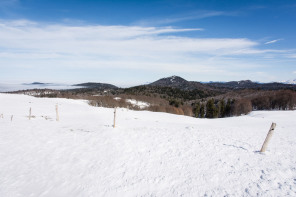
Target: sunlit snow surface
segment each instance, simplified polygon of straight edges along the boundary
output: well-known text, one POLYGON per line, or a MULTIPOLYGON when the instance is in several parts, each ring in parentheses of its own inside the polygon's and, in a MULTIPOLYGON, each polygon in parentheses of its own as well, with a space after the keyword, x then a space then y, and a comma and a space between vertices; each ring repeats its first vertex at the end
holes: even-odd
POLYGON ((3 114, 4 118, 0 118, 0 196, 49 196, 177 196, 296 196, 296 111, 258 111, 246 116, 220 119, 201 119, 162 113, 156 113, 144 111, 132 111, 125 109, 117 109, 116 129, 112 127, 114 113, 113 109, 94 107, 89 106, 86 101, 61 99, 37 98, 21 95, 0 94, 0 115, 3 114), (258 153, 272 122, 277 122, 277 127, 265 154, 258 153), (58 103, 60 121, 56 122, 55 107, 58 103), (30 106, 34 118, 28 119, 30 106))
POLYGON ((134 99, 126 99, 126 102, 130 103, 135 106, 137 106, 141 109, 143 109, 148 107, 151 105, 149 103, 141 101, 138 101, 134 99))

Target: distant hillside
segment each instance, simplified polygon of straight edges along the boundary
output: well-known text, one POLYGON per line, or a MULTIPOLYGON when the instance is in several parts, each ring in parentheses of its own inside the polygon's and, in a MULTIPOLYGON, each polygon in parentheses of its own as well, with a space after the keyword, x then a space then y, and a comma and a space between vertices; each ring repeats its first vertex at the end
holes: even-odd
POLYGON ((295 89, 296 91, 296 85, 291 84, 275 83, 277 82, 269 83, 261 83, 253 82, 249 80, 244 80, 240 81, 222 82, 213 82, 207 83, 207 85, 218 88, 238 89, 257 89, 257 88, 265 90, 270 90, 287 89, 295 89))
POLYGON ((222 92, 207 90, 202 90, 197 88, 193 89, 185 89, 167 86, 160 86, 146 85, 142 85, 144 86, 139 86, 128 88, 123 89, 123 93, 129 95, 129 94, 134 95, 143 95, 155 97, 155 95, 161 95, 162 98, 165 98, 170 100, 173 99, 180 99, 186 101, 209 97, 218 95, 224 93, 222 92))
POLYGON ((186 86, 190 83, 188 81, 178 76, 170 76, 172 77, 162 78, 152 83, 151 83, 147 85, 154 86, 171 87, 179 87, 186 86))
POLYGON ((214 88, 198 82, 188 81, 178 76, 170 76, 172 77, 163 78, 147 85, 149 86, 168 87, 181 89, 182 90, 197 90, 195 89, 204 90, 209 90, 214 88))
POLYGON ((133 100, 148 103, 145 109, 151 111, 164 112, 198 117, 217 118, 246 114, 253 110, 291 110, 296 109, 296 85, 291 84, 273 83, 259 83, 248 80, 225 82, 216 82, 204 83, 189 81, 177 76, 170 76, 172 77, 163 78, 149 84, 127 88, 119 88, 110 84, 87 82, 89 83, 74 84, 75 88, 56 91, 47 89, 39 89, 19 91, 13 93, 22 94, 33 95, 37 97, 53 97, 79 99, 89 100, 91 105, 105 107, 124 107, 136 110, 142 110, 127 101, 133 100))
POLYGON ((101 83, 87 82, 89 83, 84 83, 72 85, 75 86, 81 86, 86 88, 101 89, 118 89, 118 87, 111 84, 101 83))
POLYGON ((52 85, 52 83, 46 83, 38 82, 34 82, 32 83, 24 83, 21 85, 52 85))
POLYGON ((234 81, 226 82, 217 82, 203 83, 191 81, 188 81, 178 76, 170 76, 172 77, 163 78, 147 85, 149 86, 168 87, 181 89, 182 90, 196 90, 196 89, 205 91, 205 90, 225 92, 225 89, 234 89, 232 90, 241 89, 254 89, 271 90, 288 89, 292 89, 296 90, 296 84, 290 83, 291 84, 276 83, 278 82, 268 83, 261 83, 253 82, 249 80, 234 81))

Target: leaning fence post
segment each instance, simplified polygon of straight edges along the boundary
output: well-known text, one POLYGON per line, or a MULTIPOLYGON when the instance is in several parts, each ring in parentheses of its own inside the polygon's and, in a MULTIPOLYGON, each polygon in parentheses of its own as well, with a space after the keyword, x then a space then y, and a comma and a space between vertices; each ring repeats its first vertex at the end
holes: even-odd
POLYGON ((114 121, 113 128, 115 128, 116 118, 116 106, 114 109, 114 121))
POLYGON ((276 123, 272 123, 272 124, 268 133, 264 142, 260 151, 261 152, 265 152, 265 151, 270 140, 274 132, 275 126, 276 128, 276 123))
POLYGON ((58 108, 58 104, 56 104, 56 121, 59 121, 59 117, 58 108))

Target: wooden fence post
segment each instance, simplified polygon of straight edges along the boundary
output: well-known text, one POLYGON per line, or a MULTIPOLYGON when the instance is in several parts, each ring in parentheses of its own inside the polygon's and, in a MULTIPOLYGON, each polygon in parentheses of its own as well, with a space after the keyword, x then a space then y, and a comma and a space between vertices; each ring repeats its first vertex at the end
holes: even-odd
POLYGON ((2 113, 0 117, 3 118, 4 118, 3 114, 2 113))
POLYGON ((58 108, 58 104, 56 104, 56 121, 59 121, 59 117, 58 108))
POLYGON ((261 152, 265 152, 265 151, 270 140, 274 132, 275 126, 276 128, 276 123, 272 123, 272 124, 268 133, 264 142, 260 151, 261 152))
POLYGON ((116 106, 114 109, 114 121, 113 128, 115 128, 116 120, 116 106))
POLYGON ((13 119, 13 114, 11 117, 11 122, 13 119))
POLYGON ((30 106, 29 115, 29 121, 31 118, 31 108, 30 106))

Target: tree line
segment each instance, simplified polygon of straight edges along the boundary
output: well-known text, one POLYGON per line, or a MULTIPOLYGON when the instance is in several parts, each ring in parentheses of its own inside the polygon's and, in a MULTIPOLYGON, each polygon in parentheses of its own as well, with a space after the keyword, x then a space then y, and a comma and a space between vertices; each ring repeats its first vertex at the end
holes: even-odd
POLYGON ((216 100, 213 98, 207 100, 203 102, 197 102, 192 104, 194 117, 201 118, 221 118, 233 116, 238 116, 243 114, 247 114, 254 110, 292 110, 296 109, 296 92, 291 90, 282 90, 280 91, 267 91, 259 95, 255 95, 243 98, 231 99, 226 99, 216 100))

